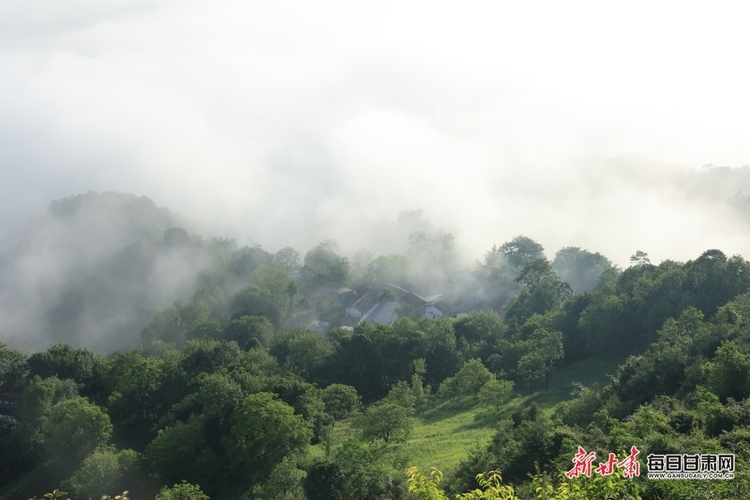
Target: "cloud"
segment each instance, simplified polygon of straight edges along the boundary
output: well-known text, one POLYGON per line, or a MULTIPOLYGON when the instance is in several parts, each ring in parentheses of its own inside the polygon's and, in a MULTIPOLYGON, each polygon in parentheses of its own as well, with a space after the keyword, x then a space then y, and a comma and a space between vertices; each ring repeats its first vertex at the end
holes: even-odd
POLYGON ((722 204, 734 187, 717 190, 714 200, 696 195, 691 169, 706 164, 740 166, 750 162, 750 146, 746 139, 750 102, 745 87, 743 4, 722 4, 708 11, 679 3, 630 3, 625 9, 594 2, 533 2, 518 4, 487 2, 319 2, 61 1, 2 2, 0 21, 0 213, 12 218, 19 207, 33 208, 50 199, 92 189, 125 191, 147 196, 204 223, 217 234, 260 243, 271 250, 290 245, 304 250, 323 238, 339 239, 346 251, 377 244, 380 226, 405 208, 422 207, 430 219, 454 232, 469 254, 479 257, 491 246, 523 232, 545 244, 550 254, 565 244, 600 250, 621 264, 639 247, 660 258, 687 259, 712 246, 749 255, 748 239, 738 235, 740 226, 722 204))

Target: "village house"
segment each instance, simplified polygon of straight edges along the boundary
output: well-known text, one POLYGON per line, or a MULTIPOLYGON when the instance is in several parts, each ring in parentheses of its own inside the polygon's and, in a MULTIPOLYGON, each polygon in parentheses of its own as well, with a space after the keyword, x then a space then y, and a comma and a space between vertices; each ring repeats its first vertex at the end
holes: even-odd
POLYGON ((358 299, 351 305, 346 308, 345 315, 353 318, 360 319, 364 316, 375 306, 377 302, 372 292, 367 292, 358 299))

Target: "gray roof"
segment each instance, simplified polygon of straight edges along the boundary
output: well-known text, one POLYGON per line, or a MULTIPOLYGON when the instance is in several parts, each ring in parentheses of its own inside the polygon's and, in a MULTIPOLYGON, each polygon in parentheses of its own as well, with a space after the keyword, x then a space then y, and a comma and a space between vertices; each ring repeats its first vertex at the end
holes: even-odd
POLYGON ((376 324, 387 325, 391 325, 395 320, 397 316, 397 310, 401 307, 399 303, 395 301, 389 301, 385 302, 379 302, 363 317, 361 321, 368 320, 376 324))
POLYGON ((443 315, 448 314, 451 310, 451 309, 448 305, 443 302, 439 300, 428 303, 424 306, 426 307, 433 306, 437 308, 443 315))
POLYGON ((394 292, 396 296, 399 300, 405 295, 411 293, 407 290, 397 286, 397 285, 392 284, 388 283, 390 284, 386 284, 386 288, 387 288, 394 292))
POLYGON ((287 271, 289 277, 296 281, 300 280, 301 278, 301 272, 298 270, 294 271, 287 271))
POLYGON ((307 325, 306 329, 314 332, 323 334, 327 334, 331 327, 330 322, 319 320, 313 320, 307 325))
POLYGON ((451 314, 456 315, 454 314, 466 313, 470 312, 479 308, 479 301, 468 301, 470 302, 465 302, 451 309, 451 314))
POLYGON ((360 298, 351 306, 359 311, 363 314, 372 308, 376 301, 372 293, 368 292, 360 298))
POLYGON ((316 296, 322 294, 337 293, 335 294, 341 295, 354 291, 349 288, 339 283, 333 282, 329 282, 318 286, 306 289, 305 289, 304 293, 308 296, 316 296))
POLYGON ((408 293, 399 299, 406 304, 415 307, 420 307, 424 306, 427 302, 424 298, 412 292, 408 292, 408 293))

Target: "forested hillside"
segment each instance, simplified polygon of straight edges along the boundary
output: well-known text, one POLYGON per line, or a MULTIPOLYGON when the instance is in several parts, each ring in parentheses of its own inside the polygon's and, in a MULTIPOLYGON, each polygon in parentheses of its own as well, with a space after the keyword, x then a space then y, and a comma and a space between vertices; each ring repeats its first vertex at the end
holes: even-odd
POLYGON ((27 221, 4 239, 0 245, 0 331, 27 349, 38 349, 60 342, 105 351, 134 346, 139 340, 138 331, 151 320, 156 311, 178 298, 188 298, 196 291, 196 274, 226 252, 230 242, 202 238, 206 233, 192 223, 164 208, 158 208, 149 198, 117 193, 89 193, 53 201, 46 212, 27 221))
POLYGON ((0 285, 6 343, 0 347, 0 499, 27 498, 60 488, 75 500, 128 492, 131 499, 376 499, 441 498, 436 484, 410 467, 438 466, 446 474, 439 487, 452 496, 479 487, 477 474, 497 470, 519 498, 583 498, 595 492, 644 498, 747 498, 750 494, 750 406, 750 262, 710 248, 690 261, 651 263, 647 254, 637 250, 624 270, 597 252, 571 247, 558 249, 549 260, 541 244, 524 235, 491 247, 473 267, 460 261, 452 236, 430 227, 418 211, 401 214, 403 254, 374 255, 365 249, 348 259, 330 239, 303 253, 288 247, 275 252, 210 237, 144 198, 91 194, 55 202, 39 224, 61 217, 65 231, 49 233, 32 228, 17 244, 35 249, 36 259, 19 268, 17 258, 29 252, 6 253, 0 261, 5 270, 0 285), (612 453, 624 456, 637 446, 644 471, 647 454, 733 453, 737 457, 734 480, 661 480, 615 476, 607 484, 565 476, 580 445, 601 459, 612 453), (30 310, 26 300, 43 281, 23 281, 23 276, 55 271, 58 285, 30 310), (75 253, 54 254, 67 234, 89 232, 93 239, 76 241, 75 253), (31 351, 21 335, 50 340, 51 348, 31 351), (586 486, 580 497, 562 495, 561 491, 586 486))

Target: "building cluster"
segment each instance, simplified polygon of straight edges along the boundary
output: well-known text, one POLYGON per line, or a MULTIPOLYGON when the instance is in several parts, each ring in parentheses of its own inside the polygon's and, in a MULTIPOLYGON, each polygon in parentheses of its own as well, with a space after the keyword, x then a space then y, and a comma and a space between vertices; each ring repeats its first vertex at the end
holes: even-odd
POLYGON ((364 321, 369 321, 377 325, 392 325, 399 317, 409 317, 416 319, 423 317, 433 320, 438 320, 443 317, 460 317, 473 310, 480 308, 480 301, 473 297, 455 293, 437 294, 423 296, 392 284, 378 289, 368 289, 356 291, 338 283, 327 283, 322 285, 301 290, 297 297, 294 316, 294 326, 324 333, 334 326, 352 326, 364 321), (331 318, 335 321, 324 321, 321 317, 331 318))

